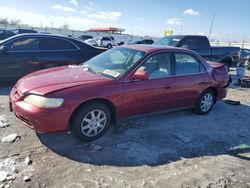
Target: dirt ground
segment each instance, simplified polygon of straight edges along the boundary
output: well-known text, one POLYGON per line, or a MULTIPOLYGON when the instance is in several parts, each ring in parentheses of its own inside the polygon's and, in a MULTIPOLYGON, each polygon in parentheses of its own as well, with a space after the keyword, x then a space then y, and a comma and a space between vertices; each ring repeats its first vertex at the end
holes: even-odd
POLYGON ((119 127, 112 127, 101 139, 88 143, 83 143, 70 134, 63 133, 39 135, 17 121, 12 113, 8 112, 8 96, 9 88, 0 88, 0 115, 8 122, 9 126, 0 129, 0 139, 15 132, 20 137, 12 143, 0 143, 0 174, 6 172, 9 179, 0 183, 0 187, 33 187, 77 188, 81 187, 96 188, 94 187, 135 188, 162 187, 166 188, 177 187, 185 188, 190 187, 206 187, 210 188, 217 187, 250 187, 250 89, 243 88, 231 85, 229 91, 227 99, 240 101, 242 105, 231 105, 219 100, 209 115, 203 116, 196 115, 192 110, 186 110, 167 112, 125 120, 119 127), (33 164, 26 164, 25 159, 28 155, 33 164), (26 182, 22 179, 27 175, 30 180, 26 182))

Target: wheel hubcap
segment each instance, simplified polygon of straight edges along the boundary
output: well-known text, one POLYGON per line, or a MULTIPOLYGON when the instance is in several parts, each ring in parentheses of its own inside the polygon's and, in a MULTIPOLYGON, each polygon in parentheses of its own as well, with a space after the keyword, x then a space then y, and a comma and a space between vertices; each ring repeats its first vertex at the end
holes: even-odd
POLYGON ((101 110, 94 110, 90 112, 83 118, 81 125, 81 128, 82 132, 85 136, 92 137, 97 135, 105 128, 107 119, 106 116, 106 114, 101 110))
POLYGON ((203 112, 207 112, 212 107, 213 101, 213 95, 210 93, 208 93, 204 95, 201 101, 201 109, 203 112))

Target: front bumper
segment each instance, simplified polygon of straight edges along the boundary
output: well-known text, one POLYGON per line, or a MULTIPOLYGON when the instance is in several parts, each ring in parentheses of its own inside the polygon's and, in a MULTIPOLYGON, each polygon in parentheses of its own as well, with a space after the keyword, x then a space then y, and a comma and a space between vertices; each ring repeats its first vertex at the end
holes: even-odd
POLYGON ((41 133, 58 132, 64 131, 67 130, 69 121, 71 114, 70 110, 69 110, 63 106, 53 109, 44 109, 33 106, 21 100, 16 100, 15 96, 15 92, 12 91, 10 97, 10 109, 12 109, 15 115, 23 124, 37 132, 41 133))

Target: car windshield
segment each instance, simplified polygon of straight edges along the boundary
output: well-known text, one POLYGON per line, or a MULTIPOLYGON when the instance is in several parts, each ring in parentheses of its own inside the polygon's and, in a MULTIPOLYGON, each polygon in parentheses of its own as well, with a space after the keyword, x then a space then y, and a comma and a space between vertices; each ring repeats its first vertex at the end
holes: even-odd
POLYGON ((176 46, 181 39, 183 37, 179 36, 170 36, 162 38, 154 43, 156 45, 171 46, 176 46))
POLYGON ((127 72, 132 65, 133 65, 141 59, 142 59, 146 52, 127 48, 114 48, 103 53, 87 61, 86 63, 82 64, 83 68, 87 70, 106 77, 113 79, 117 79, 119 78, 127 72))

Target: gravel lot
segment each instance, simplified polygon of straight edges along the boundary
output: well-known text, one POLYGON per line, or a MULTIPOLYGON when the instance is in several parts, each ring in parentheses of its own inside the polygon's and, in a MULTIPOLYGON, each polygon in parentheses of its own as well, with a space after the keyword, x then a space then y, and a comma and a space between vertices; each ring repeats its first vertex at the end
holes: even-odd
MULTIPOLYGON (((209 115, 203 116, 196 115, 190 110, 166 112, 124 120, 120 126, 111 128, 101 139, 88 143, 83 143, 70 134, 63 133, 39 135, 27 128, 17 121, 12 113, 8 112, 8 96, 9 88, 0 88, 0 121, 7 122, 8 126, 0 129, 0 138, 15 133, 19 135, 13 143, 0 143, 0 179, 5 178, 4 182, 0 182, 0 187, 60 187, 113 187, 117 188, 124 187, 169 187, 250 187, 250 89, 237 87, 232 85, 229 90, 228 99, 241 101, 241 105, 236 106, 227 104, 219 100, 209 115), (24 158, 29 157, 31 161, 24 158)), ((231 75, 236 73, 232 70, 231 75)))

